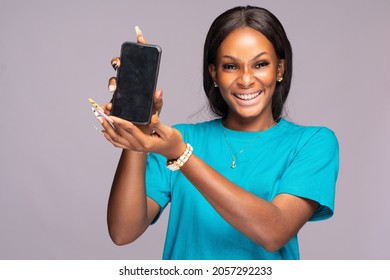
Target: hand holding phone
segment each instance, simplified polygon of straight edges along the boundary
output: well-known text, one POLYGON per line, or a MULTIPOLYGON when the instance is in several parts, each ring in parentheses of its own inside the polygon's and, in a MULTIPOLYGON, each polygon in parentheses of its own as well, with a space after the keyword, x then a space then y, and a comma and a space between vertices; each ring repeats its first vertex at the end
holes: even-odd
POLYGON ((134 123, 144 125, 149 123, 151 118, 153 106, 153 97, 156 89, 161 55, 161 46, 131 42, 126 42, 121 45, 120 66, 117 73, 117 86, 113 98, 113 106, 111 111, 111 115, 122 118, 134 123))

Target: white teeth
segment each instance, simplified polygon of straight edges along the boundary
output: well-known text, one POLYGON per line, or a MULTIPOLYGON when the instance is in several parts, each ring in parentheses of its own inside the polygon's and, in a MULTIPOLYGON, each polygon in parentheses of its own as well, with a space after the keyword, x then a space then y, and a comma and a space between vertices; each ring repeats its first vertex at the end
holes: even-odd
POLYGON ((260 92, 255 92, 257 93, 247 94, 241 94, 235 93, 234 95, 240 99, 245 100, 250 100, 256 98, 259 94, 260 96, 260 92))

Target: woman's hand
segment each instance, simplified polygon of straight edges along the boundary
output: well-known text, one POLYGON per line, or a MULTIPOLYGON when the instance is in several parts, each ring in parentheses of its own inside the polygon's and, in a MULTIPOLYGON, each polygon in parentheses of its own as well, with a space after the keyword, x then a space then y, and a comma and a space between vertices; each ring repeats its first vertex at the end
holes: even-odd
MULTIPOLYGON (((139 152, 153 152, 158 153, 170 159, 176 159, 185 151, 186 146, 179 131, 167 126, 160 122, 159 117, 163 104, 162 91, 160 90, 155 92, 153 103, 153 108, 151 122, 147 125, 137 126, 130 122, 120 118, 110 116, 110 118, 114 120, 114 128, 110 126, 108 122, 105 119, 102 124, 105 130, 102 133, 114 146, 119 148, 128 149, 139 152)), ((108 88, 111 93, 115 92, 117 85, 116 77, 110 77, 108 84, 108 88)), ((137 43, 147 43, 142 33, 138 27, 136 27, 137 43)), ((119 57, 116 57, 111 60, 111 64, 114 69, 118 70, 121 63, 119 57)), ((107 105, 102 106, 108 116, 113 104, 110 101, 107 105)))
POLYGON ((181 133, 177 130, 162 123, 159 118, 157 112, 152 117, 150 124, 146 126, 139 127, 132 123, 123 119, 111 116, 114 122, 114 129, 106 120, 102 124, 105 130, 102 132, 107 139, 109 141, 116 147, 133 150, 134 151, 146 153, 151 152, 157 153, 162 155, 169 159, 177 159, 186 149, 186 145, 183 140, 181 133), (146 127, 153 133, 148 134, 144 132, 146 127))
MULTIPOLYGON (((152 114, 160 114, 163 104, 162 95, 162 91, 160 90, 161 91, 156 91, 154 96, 152 114)), ((116 90, 117 86, 117 82, 116 77, 111 77, 108 82, 108 89, 111 94, 113 94, 116 90)), ((138 26, 136 26, 135 29, 137 37, 137 43, 144 44, 148 43, 147 42, 138 26)), ((111 60, 111 64, 115 71, 116 71, 120 68, 121 62, 119 57, 115 57, 111 60)), ((112 108, 112 99, 110 102, 100 107, 104 108, 104 113, 108 114, 109 116, 112 108)), ((143 127, 140 127, 144 132, 148 134, 152 133, 152 131, 147 126, 143 127)))

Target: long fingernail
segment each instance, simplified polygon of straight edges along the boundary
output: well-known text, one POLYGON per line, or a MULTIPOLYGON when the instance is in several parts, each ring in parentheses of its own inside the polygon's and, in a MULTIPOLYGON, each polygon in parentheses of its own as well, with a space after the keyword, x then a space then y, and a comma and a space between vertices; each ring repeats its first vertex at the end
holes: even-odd
POLYGON ((111 62, 112 67, 116 70, 120 67, 120 61, 119 57, 116 57, 112 59, 111 62))
POLYGON ((95 129, 97 131, 101 134, 103 135, 103 133, 99 128, 94 125, 93 126, 95 129))
POLYGON ((140 26, 135 26, 135 32, 136 30, 137 37, 143 36, 142 32, 139 27, 140 26))
POLYGON ((99 116, 104 118, 111 124, 115 123, 114 122, 114 120, 112 119, 101 110, 97 110, 97 112, 99 115, 99 116))
POLYGON ((108 89, 110 93, 114 93, 116 86, 115 87, 116 83, 116 79, 115 77, 111 77, 108 82, 108 89))
POLYGON ((101 116, 97 111, 95 108, 91 107, 92 110, 95 116, 101 124, 103 124, 103 120, 101 116))
POLYGON ((109 87, 108 88, 110 93, 113 94, 115 91, 115 86, 113 85, 109 85, 109 87))
POLYGON ((161 90, 160 89, 158 96, 159 99, 162 99, 163 95, 163 91, 161 90))
POLYGON ((96 109, 101 109, 101 107, 94 101, 90 98, 88 98, 88 100, 92 106, 93 105, 96 109))

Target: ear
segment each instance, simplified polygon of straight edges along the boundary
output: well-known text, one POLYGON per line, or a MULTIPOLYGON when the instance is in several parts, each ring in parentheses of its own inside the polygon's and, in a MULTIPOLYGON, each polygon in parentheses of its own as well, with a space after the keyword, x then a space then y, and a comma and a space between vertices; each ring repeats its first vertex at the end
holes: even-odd
POLYGON ((279 60, 277 68, 277 79, 283 78, 285 70, 285 59, 280 59, 282 60, 279 60))
POLYGON ((217 82, 217 79, 216 68, 214 64, 210 64, 208 67, 209 72, 214 82, 217 82))

